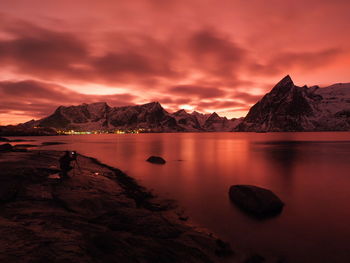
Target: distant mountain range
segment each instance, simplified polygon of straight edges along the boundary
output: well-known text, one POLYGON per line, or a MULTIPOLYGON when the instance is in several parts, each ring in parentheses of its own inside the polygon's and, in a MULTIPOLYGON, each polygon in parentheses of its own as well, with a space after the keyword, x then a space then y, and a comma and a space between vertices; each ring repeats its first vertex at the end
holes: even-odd
POLYGON ((25 134, 27 130, 32 134, 48 134, 55 130, 95 131, 136 130, 147 132, 217 132, 221 131, 264 132, 291 131, 350 131, 350 83, 344 84, 337 84, 323 88, 316 86, 306 87, 308 86, 299 87, 294 84, 290 76, 286 76, 274 86, 272 90, 268 93, 250 109, 246 117, 237 119, 228 119, 215 113, 209 114, 204 114, 196 112, 189 113, 184 110, 180 110, 174 113, 169 113, 157 102, 153 102, 142 105, 119 107, 111 107, 104 102, 71 106, 59 106, 52 115, 39 120, 33 120, 17 126, 0 126, 0 134, 25 134))
POLYGON ((235 118, 230 120, 225 117, 218 116, 215 112, 211 114, 203 114, 196 112, 188 113, 184 110, 180 110, 174 113, 169 113, 157 102, 149 103, 142 105, 119 107, 111 107, 104 102, 85 104, 74 106, 59 106, 53 114, 45 118, 35 121, 30 121, 21 125, 25 127, 48 127, 60 130, 90 131, 99 130, 111 131, 116 130, 139 130, 149 132, 192 132, 215 131, 231 131, 241 122, 235 118))

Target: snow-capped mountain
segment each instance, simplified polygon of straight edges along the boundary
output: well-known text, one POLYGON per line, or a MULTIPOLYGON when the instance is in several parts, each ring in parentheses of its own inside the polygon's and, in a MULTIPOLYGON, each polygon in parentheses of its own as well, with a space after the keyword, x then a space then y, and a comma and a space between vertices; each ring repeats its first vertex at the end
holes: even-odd
POLYGON ((307 87, 308 86, 299 87, 294 84, 290 76, 285 76, 276 86, 251 108, 244 120, 234 129, 237 131, 337 131, 350 130, 350 83, 344 84, 337 84, 323 88, 317 86, 307 87))
POLYGON ((51 127, 60 130, 93 131, 91 130, 114 130, 119 129, 124 130, 143 129, 147 131, 158 132, 204 131, 231 131, 237 123, 234 119, 229 120, 225 117, 219 117, 216 113, 210 114, 202 114, 197 112, 189 113, 184 110, 180 110, 174 113, 169 113, 157 102, 149 103, 142 105, 119 107, 111 107, 103 102, 86 104, 74 106, 59 106, 53 114, 40 120, 27 122, 24 125, 28 127, 51 127))
POLYGON ((185 110, 182 109, 178 111, 172 114, 172 115, 176 120, 178 124, 179 125, 189 131, 198 131, 202 130, 202 126, 199 121, 198 119, 195 115, 187 113, 185 110))
POLYGON ((229 119, 220 116, 216 113, 204 114, 196 112, 189 113, 184 110, 180 110, 174 113, 168 113, 157 101, 141 105, 120 107, 111 107, 103 102, 73 106, 59 106, 52 115, 40 120, 27 122, 21 127, 47 127, 62 130, 90 131, 95 130, 113 131, 118 129, 125 130, 141 129, 152 132, 190 132, 213 131, 338 131, 350 130, 350 83, 344 84, 339 83, 323 88, 316 86, 309 87, 305 86, 299 87, 294 84, 290 76, 286 76, 268 93, 250 109, 246 117, 237 119, 229 119))
POLYGON ((206 120, 209 118, 210 114, 203 114, 196 111, 193 111, 191 114, 196 117, 196 118, 201 126, 203 126, 204 125, 206 120))

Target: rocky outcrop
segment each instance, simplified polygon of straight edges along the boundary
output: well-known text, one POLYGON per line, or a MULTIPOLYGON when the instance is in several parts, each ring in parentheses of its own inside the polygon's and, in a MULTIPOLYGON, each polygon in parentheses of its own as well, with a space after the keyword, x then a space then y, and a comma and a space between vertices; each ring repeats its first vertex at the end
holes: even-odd
POLYGON ((12 151, 13 147, 11 144, 7 143, 5 144, 1 144, 0 147, 0 152, 3 152, 12 151))
POLYGON ((301 87, 295 85, 289 75, 275 85, 272 90, 251 108, 241 124, 234 129, 237 131, 254 131, 259 132, 263 131, 267 132, 280 131, 321 131, 350 130, 350 115, 347 114, 350 108, 350 84, 339 84, 324 88, 320 88, 316 86, 309 87, 305 86, 301 87))
POLYGON ((279 214, 282 210, 284 205, 282 201, 270 190, 255 186, 249 185, 232 185, 229 190, 229 196, 232 201, 241 209, 251 215, 257 218, 265 218, 279 214))
POLYGON ((6 144, 4 144, 0 145, 0 152, 26 152, 27 150, 27 148, 37 147, 37 145, 23 144, 16 145, 14 146, 8 143, 6 144))
POLYGON ((49 142, 44 142, 40 145, 45 146, 59 145, 66 144, 65 142, 61 142, 47 141, 49 142))
POLYGON ((165 164, 166 162, 162 157, 156 156, 150 156, 146 161, 151 163, 158 164, 165 164))
MULTIPOLYGON (((157 199, 120 170, 100 164, 97 160, 78 155, 78 159, 81 169, 76 169, 70 172, 70 178, 62 181, 58 180, 58 159, 64 153, 44 150, 21 153, 1 153, 0 164, 2 171, 0 177, 0 262, 58 262, 143 262, 147 263, 160 262, 219 262, 221 257, 233 255, 228 244, 208 234, 201 232, 177 219, 168 202, 157 199)), ((234 256, 229 262, 244 262, 244 257, 234 256)))

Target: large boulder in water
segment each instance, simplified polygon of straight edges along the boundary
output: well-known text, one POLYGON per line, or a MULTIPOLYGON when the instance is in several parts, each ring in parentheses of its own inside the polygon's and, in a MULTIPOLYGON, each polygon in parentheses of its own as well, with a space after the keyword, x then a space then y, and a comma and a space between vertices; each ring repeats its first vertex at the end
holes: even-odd
POLYGON ((13 150, 13 146, 11 144, 8 143, 0 145, 0 152, 6 152, 11 151, 13 150))
POLYGON ((156 156, 151 156, 145 161, 151 162, 149 163, 160 164, 165 164, 166 162, 162 157, 156 156))
POLYGON ((234 185, 230 187, 229 194, 231 200, 241 209, 251 215, 257 218, 264 218, 276 215, 282 211, 284 204, 279 197, 275 195, 272 191, 260 187, 249 185, 234 185))

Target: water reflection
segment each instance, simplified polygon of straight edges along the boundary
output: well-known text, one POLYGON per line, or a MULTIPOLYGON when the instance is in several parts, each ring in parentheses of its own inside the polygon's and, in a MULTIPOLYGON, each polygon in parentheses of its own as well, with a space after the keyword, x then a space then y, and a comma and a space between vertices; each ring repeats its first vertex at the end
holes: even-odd
POLYGON ((348 246, 350 242, 350 211, 347 207, 350 200, 350 133, 267 133, 263 134, 249 133, 188 133, 184 134, 138 134, 83 136, 72 136, 39 138, 48 141, 64 141, 69 144, 45 147, 45 149, 74 149, 83 154, 95 157, 110 165, 118 167, 137 179, 147 187, 152 188, 163 197, 177 199, 189 216, 200 225, 208 228, 243 249, 255 251, 267 256, 281 256, 291 262, 347 262, 350 257, 348 246), (251 220, 230 204, 227 191, 232 184, 252 184, 271 189, 286 203, 285 209, 280 216, 262 223, 251 220), (144 161, 151 155, 160 155, 168 161, 165 166, 153 165, 144 161))
POLYGON ((265 172, 275 176, 270 177, 274 182, 270 183, 276 183, 275 180, 280 181, 284 188, 284 190, 288 190, 288 194, 293 188, 293 175, 295 171, 296 163, 303 159, 304 152, 303 150, 303 143, 296 143, 289 141, 279 141, 277 142, 253 143, 252 150, 262 154, 263 156, 264 162, 268 167, 265 172))

